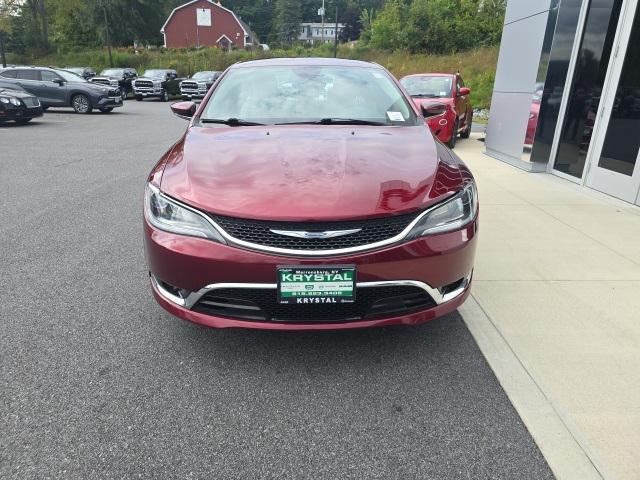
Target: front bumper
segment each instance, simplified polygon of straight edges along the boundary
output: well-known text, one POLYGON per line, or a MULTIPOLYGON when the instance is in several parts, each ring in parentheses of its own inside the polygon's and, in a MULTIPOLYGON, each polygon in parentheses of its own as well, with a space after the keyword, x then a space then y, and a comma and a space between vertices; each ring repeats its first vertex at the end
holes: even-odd
POLYGON ((101 109, 104 108, 117 108, 123 106, 122 98, 120 96, 116 97, 106 97, 102 98, 98 101, 97 108, 101 109))
POLYGON ((43 110, 41 106, 33 107, 27 107, 23 105, 18 107, 12 105, 11 108, 0 108, 0 122, 14 120, 19 120, 26 119, 35 118, 43 116, 43 110))
POLYGON ((134 87, 133 89, 134 95, 138 96, 147 97, 161 97, 162 95, 163 89, 159 87, 158 88, 154 87, 155 88, 143 87, 134 87))
POLYGON ((318 330, 358 328, 399 324, 411 325, 425 322, 455 310, 468 296, 477 241, 476 220, 461 230, 422 238, 376 250, 345 256, 314 258, 286 257, 242 249, 199 238, 181 236, 159 230, 148 224, 145 218, 145 247, 154 295, 159 304, 169 312, 182 319, 212 327, 223 328, 232 327, 289 330, 318 330), (365 318, 337 321, 255 321, 205 313, 194 310, 202 296, 211 291, 224 288, 257 288, 271 290, 275 297, 276 267, 283 265, 337 265, 354 263, 357 267, 357 287, 369 288, 384 285, 417 285, 430 295, 433 300, 429 307, 387 317, 365 318))
POLYGON ((181 94, 182 98, 186 100, 197 99, 202 99, 206 96, 207 92, 207 90, 201 90, 183 89, 185 90, 181 90, 181 94))

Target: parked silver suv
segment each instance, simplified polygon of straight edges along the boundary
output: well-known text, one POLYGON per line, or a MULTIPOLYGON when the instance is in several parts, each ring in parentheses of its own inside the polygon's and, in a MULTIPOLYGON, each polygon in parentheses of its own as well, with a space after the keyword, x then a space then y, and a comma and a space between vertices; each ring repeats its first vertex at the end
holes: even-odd
POLYGON ((89 113, 95 108, 104 113, 110 112, 115 108, 123 106, 119 88, 89 83, 77 75, 65 70, 41 67, 16 67, 0 70, 0 87, 5 87, 25 91, 39 98, 40 103, 45 110, 50 107, 71 107, 78 113, 89 113))

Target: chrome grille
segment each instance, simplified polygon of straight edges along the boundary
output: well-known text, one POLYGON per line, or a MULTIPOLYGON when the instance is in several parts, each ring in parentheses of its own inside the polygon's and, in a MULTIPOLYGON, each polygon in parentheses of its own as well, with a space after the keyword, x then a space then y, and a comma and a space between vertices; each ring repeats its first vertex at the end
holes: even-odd
POLYGON ((95 79, 91 79, 91 83, 93 83, 105 85, 111 85, 111 83, 109 79, 103 78, 93 78, 95 79))
POLYGON ((40 104, 38 98, 34 97, 27 97, 21 99, 26 106, 29 107, 36 107, 40 106, 40 104))
POLYGON ((135 87, 138 88, 153 88, 153 82, 149 81, 141 80, 137 80, 139 81, 135 81, 135 87))
POLYGON ((197 90, 198 88, 198 84, 195 82, 188 82, 184 81, 183 83, 182 81, 181 88, 184 89, 197 90))
POLYGON ((242 219, 210 214, 209 215, 217 224, 231 236, 237 239, 262 246, 304 251, 309 250, 330 250, 364 246, 389 239, 401 233, 421 212, 415 212, 410 214, 398 215, 372 219, 351 221, 321 222, 291 222, 242 219), (330 238, 298 238, 275 233, 271 230, 315 232, 354 230, 359 231, 347 235, 330 238))

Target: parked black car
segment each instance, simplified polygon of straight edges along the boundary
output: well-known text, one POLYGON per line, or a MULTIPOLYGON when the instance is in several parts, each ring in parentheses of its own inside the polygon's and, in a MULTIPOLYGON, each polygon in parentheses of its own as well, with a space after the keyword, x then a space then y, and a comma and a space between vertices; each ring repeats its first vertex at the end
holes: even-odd
POLYGON ((8 68, 0 71, 0 86, 18 90, 23 90, 37 97, 44 110, 50 107, 71 107, 78 113, 90 113, 95 108, 105 113, 123 105, 119 89, 115 87, 109 87, 90 83, 78 76, 65 70, 40 67, 19 67, 17 68, 8 68))
POLYGON ((184 80, 180 83, 180 91, 183 100, 200 99, 204 98, 209 89, 222 73, 218 71, 202 71, 194 74, 191 78, 184 80))
POLYGON ((65 70, 69 71, 75 74, 80 76, 86 80, 88 80, 96 76, 96 72, 92 68, 88 67, 66 67, 65 70))
POLYGON ((0 124, 4 122, 12 120, 19 124, 24 124, 35 118, 43 115, 43 110, 37 97, 26 92, 7 88, 0 86, 0 124))
POLYGON ((137 71, 133 68, 109 68, 101 71, 99 76, 92 77, 90 82, 115 87, 119 87, 121 91, 123 100, 127 98, 127 95, 133 91, 132 86, 132 81, 138 77, 137 71))
POLYGON ((133 81, 133 85, 134 95, 136 100, 141 101, 145 98, 155 97, 163 101, 168 101, 171 95, 176 95, 180 93, 179 86, 183 78, 178 78, 176 70, 166 69, 155 69, 151 70, 146 70, 142 76, 133 81))

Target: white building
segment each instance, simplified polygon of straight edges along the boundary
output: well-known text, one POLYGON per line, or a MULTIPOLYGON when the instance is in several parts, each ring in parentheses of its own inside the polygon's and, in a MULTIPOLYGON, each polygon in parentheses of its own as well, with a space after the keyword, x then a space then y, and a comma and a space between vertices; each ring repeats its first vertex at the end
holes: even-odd
POLYGON ((573 1, 565 0, 508 0, 485 144, 489 155, 529 171, 551 173, 578 184, 597 190, 640 206, 640 0, 573 1))
MULTIPOLYGON (((307 22, 301 23, 300 32, 298 39, 300 41, 312 44, 324 42, 327 43, 334 42, 336 25, 335 23, 324 23, 324 27, 322 23, 307 22)), ((338 23, 338 38, 344 26, 344 24, 338 23)))

